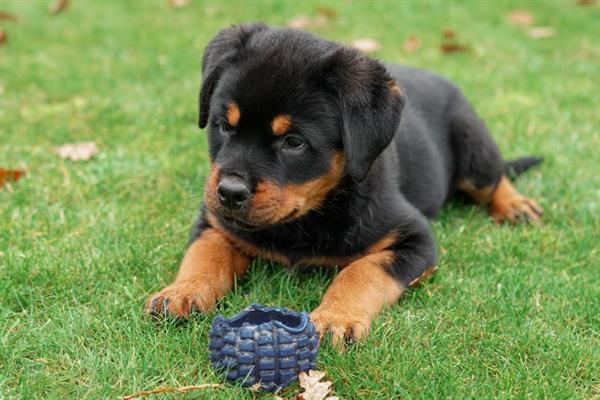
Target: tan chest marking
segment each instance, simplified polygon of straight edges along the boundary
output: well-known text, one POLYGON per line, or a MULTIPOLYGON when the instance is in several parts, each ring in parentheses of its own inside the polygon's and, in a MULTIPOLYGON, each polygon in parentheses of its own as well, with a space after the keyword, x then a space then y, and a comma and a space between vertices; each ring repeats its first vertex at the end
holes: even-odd
POLYGON ((289 267, 301 265, 312 266, 336 266, 343 268, 355 261, 367 255, 380 252, 386 249, 395 243, 398 237, 396 232, 392 231, 360 253, 343 257, 336 257, 320 256, 308 257, 297 262, 293 266, 288 256, 280 252, 262 248, 239 238, 227 231, 213 214, 208 213, 207 218, 208 222, 232 243, 237 248, 243 253, 251 257, 279 263, 289 267))

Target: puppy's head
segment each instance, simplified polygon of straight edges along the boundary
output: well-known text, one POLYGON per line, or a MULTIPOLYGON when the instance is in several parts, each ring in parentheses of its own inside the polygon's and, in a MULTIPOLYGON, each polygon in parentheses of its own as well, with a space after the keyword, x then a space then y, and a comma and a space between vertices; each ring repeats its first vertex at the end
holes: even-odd
POLYGON ((301 31, 268 28, 262 24, 243 24, 221 31, 208 45, 203 58, 203 79, 200 95, 200 128, 208 127, 209 150, 212 166, 205 190, 205 203, 209 211, 220 216, 225 222, 239 229, 254 230, 290 221, 318 208, 346 175, 359 182, 365 179, 374 160, 391 141, 398 126, 405 101, 403 94, 381 64, 352 50, 301 31))

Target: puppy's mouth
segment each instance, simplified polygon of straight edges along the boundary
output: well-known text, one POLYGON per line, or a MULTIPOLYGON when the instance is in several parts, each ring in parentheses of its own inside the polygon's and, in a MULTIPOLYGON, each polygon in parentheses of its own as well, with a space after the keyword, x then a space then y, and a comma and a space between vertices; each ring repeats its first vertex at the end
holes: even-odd
POLYGON ((282 218, 274 221, 269 218, 254 218, 246 216, 236 215, 234 213, 226 212, 220 212, 219 215, 226 224, 240 230, 249 231, 255 231, 278 225, 292 221, 299 211, 299 209, 295 208, 292 211, 282 218))
POLYGON ((222 219, 229 225, 232 226, 237 229, 248 231, 255 231, 261 228, 260 227, 260 226, 248 223, 242 220, 232 216, 229 216, 221 215, 222 219))

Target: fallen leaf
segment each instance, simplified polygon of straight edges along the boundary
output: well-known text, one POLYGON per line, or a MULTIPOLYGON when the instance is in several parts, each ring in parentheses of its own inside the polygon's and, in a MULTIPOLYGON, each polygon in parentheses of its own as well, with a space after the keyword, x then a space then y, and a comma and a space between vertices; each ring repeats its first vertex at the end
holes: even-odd
POLYGON ((409 53, 413 53, 420 47, 421 43, 421 41, 419 37, 415 35, 410 35, 406 40, 403 45, 404 50, 409 53))
POLYGON ((0 45, 4 44, 7 40, 8 36, 6 32, 4 30, 0 29, 0 45))
POLYGON ((469 52, 470 50, 468 47, 460 44, 454 43, 442 43, 440 48, 443 53, 448 53, 465 52, 469 52))
POLYGON ((184 393, 206 389, 219 388, 223 387, 223 384, 202 384, 200 385, 189 386, 179 387, 164 387, 138 392, 134 394, 121 397, 122 400, 130 400, 149 396, 154 394, 167 393, 184 393))
POLYGON ((456 36, 456 32, 453 29, 449 28, 445 28, 442 32, 442 36, 449 39, 453 38, 456 36))
POLYGON ((0 11, 0 20, 9 21, 17 21, 20 19, 19 16, 12 14, 6 12, 0 11))
POLYGON ((551 27, 531 27, 528 32, 529 36, 535 39, 547 38, 553 36, 554 36, 555 32, 553 28, 551 27))
POLYGON ((6 183, 9 181, 16 182, 24 175, 25 175, 25 171, 21 170, 12 170, 1 168, 0 169, 0 189, 6 183))
POLYGON ((328 22, 328 18, 324 15, 320 14, 313 18, 303 15, 297 16, 289 20, 286 25, 287 27, 295 29, 303 29, 315 27, 320 28, 327 26, 328 22))
POLYGON ((318 15, 314 18, 311 20, 312 27, 317 27, 321 28, 327 26, 328 24, 328 19, 326 16, 322 15, 318 15))
POLYGON ((355 40, 354 40, 351 45, 355 48, 365 53, 370 53, 378 50, 382 47, 381 46, 376 40, 369 38, 363 38, 355 40))
POLYGON ((580 6, 591 6, 596 4, 596 0, 577 0, 577 4, 580 6))
POLYGON ((323 15, 329 19, 336 19, 338 16, 338 12, 334 9, 324 6, 317 6, 316 9, 317 14, 323 15))
POLYGON ((304 15, 300 15, 293 18, 288 21, 286 25, 287 27, 295 29, 303 29, 308 27, 312 25, 312 21, 310 17, 304 15))
POLYGON ((510 23, 521 26, 527 26, 531 25, 534 21, 534 17, 528 12, 524 10, 514 10, 508 14, 507 17, 510 23))
POLYGON ((99 149, 95 142, 82 142, 78 143, 68 144, 55 148, 55 152, 60 158, 64 159, 68 159, 74 161, 85 161, 90 159, 94 156, 99 153, 99 149))
POLYGON ((169 0, 167 1, 170 6, 174 8, 180 8, 189 4, 189 0, 169 0))
POLYGON ((55 0, 54 2, 50 4, 49 8, 49 12, 52 14, 56 15, 60 13, 66 9, 69 6, 70 0, 55 0))
POLYGON ((299 394, 296 398, 298 400, 337 400, 337 397, 329 396, 331 397, 326 397, 331 390, 332 382, 326 381, 321 382, 321 379, 325 377, 326 373, 321 371, 309 370, 308 374, 302 371, 299 375, 299 384, 304 390, 304 392, 299 394))

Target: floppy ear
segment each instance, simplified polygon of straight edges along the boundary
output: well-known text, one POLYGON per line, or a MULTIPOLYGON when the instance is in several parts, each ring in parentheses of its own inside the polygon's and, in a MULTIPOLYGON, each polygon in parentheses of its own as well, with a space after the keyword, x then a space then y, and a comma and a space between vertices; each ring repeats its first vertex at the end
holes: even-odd
POLYGON ((239 58, 246 45, 247 42, 252 35, 259 31, 267 29, 266 25, 262 23, 247 23, 245 24, 235 25, 230 28, 222 30, 214 37, 208 45, 204 53, 202 63, 203 78, 200 90, 199 101, 199 127, 202 128, 206 127, 208 120, 210 103, 214 89, 222 73, 225 69, 239 58))
POLYGON ((329 84, 336 94, 341 115, 342 137, 348 172, 355 181, 359 182, 364 180, 377 156, 390 144, 399 126, 402 111, 406 102, 405 95, 380 62, 369 58, 352 49, 340 48, 329 57, 325 64, 326 73, 329 84))

